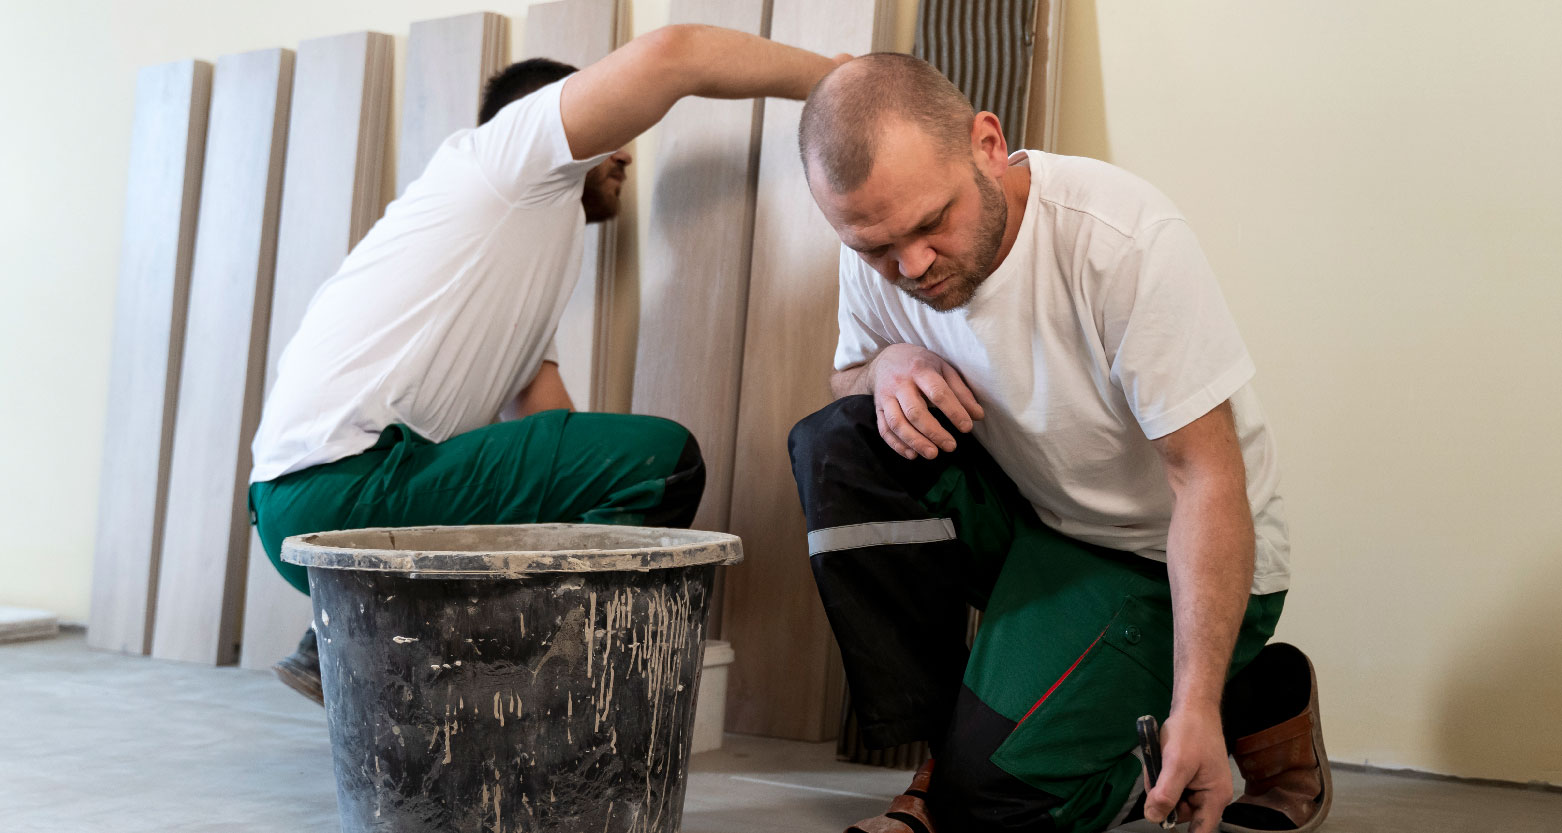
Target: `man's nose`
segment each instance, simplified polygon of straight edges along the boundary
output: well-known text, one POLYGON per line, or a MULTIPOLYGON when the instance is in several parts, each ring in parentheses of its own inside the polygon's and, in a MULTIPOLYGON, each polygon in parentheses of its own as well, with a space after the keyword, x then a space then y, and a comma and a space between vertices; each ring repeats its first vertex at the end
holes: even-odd
POLYGON ((612 154, 610 158, 622 166, 628 166, 633 160, 633 156, 626 151, 621 149, 612 154))
POLYGON ((903 251, 898 260, 900 274, 905 278, 918 279, 930 268, 936 257, 931 247, 920 244, 912 248, 903 251))

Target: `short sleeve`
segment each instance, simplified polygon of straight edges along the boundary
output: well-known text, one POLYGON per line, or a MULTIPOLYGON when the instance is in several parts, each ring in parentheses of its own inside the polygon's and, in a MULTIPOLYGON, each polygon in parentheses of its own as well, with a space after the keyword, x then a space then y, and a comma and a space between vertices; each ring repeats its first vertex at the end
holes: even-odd
POLYGON ((1180 429, 1228 399, 1252 378, 1255 369, 1214 275, 1190 227, 1181 219, 1164 219, 1144 229, 1128 243, 1114 266, 1101 276, 1102 337, 1112 382, 1121 390, 1147 438, 1157 439, 1180 429))
POLYGON ((841 250, 839 270, 838 341, 834 359, 834 368, 839 371, 865 363, 893 342, 885 331, 876 294, 869 290, 862 262, 853 251, 843 246, 841 250))
POLYGON ((541 361, 559 364, 559 354, 555 335, 549 341, 544 350, 541 361))
POLYGON ((496 191, 509 202, 525 205, 547 205, 579 199, 586 172, 612 154, 605 153, 583 160, 574 159, 565 133, 561 115, 561 93, 570 78, 565 78, 507 105, 492 119, 472 132, 470 140, 477 159, 485 177, 496 191))

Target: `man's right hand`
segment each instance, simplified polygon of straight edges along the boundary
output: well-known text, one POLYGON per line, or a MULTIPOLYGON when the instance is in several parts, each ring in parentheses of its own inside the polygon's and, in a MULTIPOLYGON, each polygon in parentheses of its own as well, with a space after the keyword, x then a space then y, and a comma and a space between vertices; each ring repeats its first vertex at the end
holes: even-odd
POLYGON ((984 415, 983 410, 957 370, 937 354, 918 346, 907 344, 893 344, 881 351, 864 369, 860 381, 874 397, 879 434, 890 447, 909 460, 919 455, 927 459, 935 458, 940 449, 951 452, 956 449, 956 440, 939 422, 929 406, 937 407, 961 433, 968 433, 984 415))

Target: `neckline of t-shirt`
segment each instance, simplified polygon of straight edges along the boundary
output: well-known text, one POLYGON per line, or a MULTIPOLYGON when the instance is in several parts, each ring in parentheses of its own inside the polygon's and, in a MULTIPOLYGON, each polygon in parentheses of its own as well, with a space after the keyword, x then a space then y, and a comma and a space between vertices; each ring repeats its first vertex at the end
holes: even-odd
POLYGON ((1033 209, 1039 190, 1039 170, 1033 163, 1032 151, 1021 149, 1010 155, 1009 160, 1011 165, 1023 164, 1031 170, 1024 216, 1014 242, 1003 263, 978 286, 966 309, 973 312, 986 303, 988 299, 994 298, 1011 279, 1013 274, 1023 270, 1016 262, 1022 258, 1016 256, 1029 235, 1033 235, 1036 213, 1033 209))

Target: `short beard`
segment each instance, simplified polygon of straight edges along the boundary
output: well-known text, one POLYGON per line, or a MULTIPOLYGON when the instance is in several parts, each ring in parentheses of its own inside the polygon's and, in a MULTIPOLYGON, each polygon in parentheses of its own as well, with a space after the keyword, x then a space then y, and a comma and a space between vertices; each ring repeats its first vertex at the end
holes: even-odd
POLYGON ((1008 209, 1002 189, 991 181, 972 163, 973 177, 981 198, 981 214, 979 224, 974 234, 974 244, 969 259, 964 262, 945 260, 936 261, 918 279, 903 278, 895 282, 897 287, 919 302, 939 312, 946 312, 966 306, 973 298, 979 286, 990 274, 1006 228, 1008 209), (938 296, 929 298, 916 293, 917 288, 934 285, 948 279, 950 285, 938 296))

